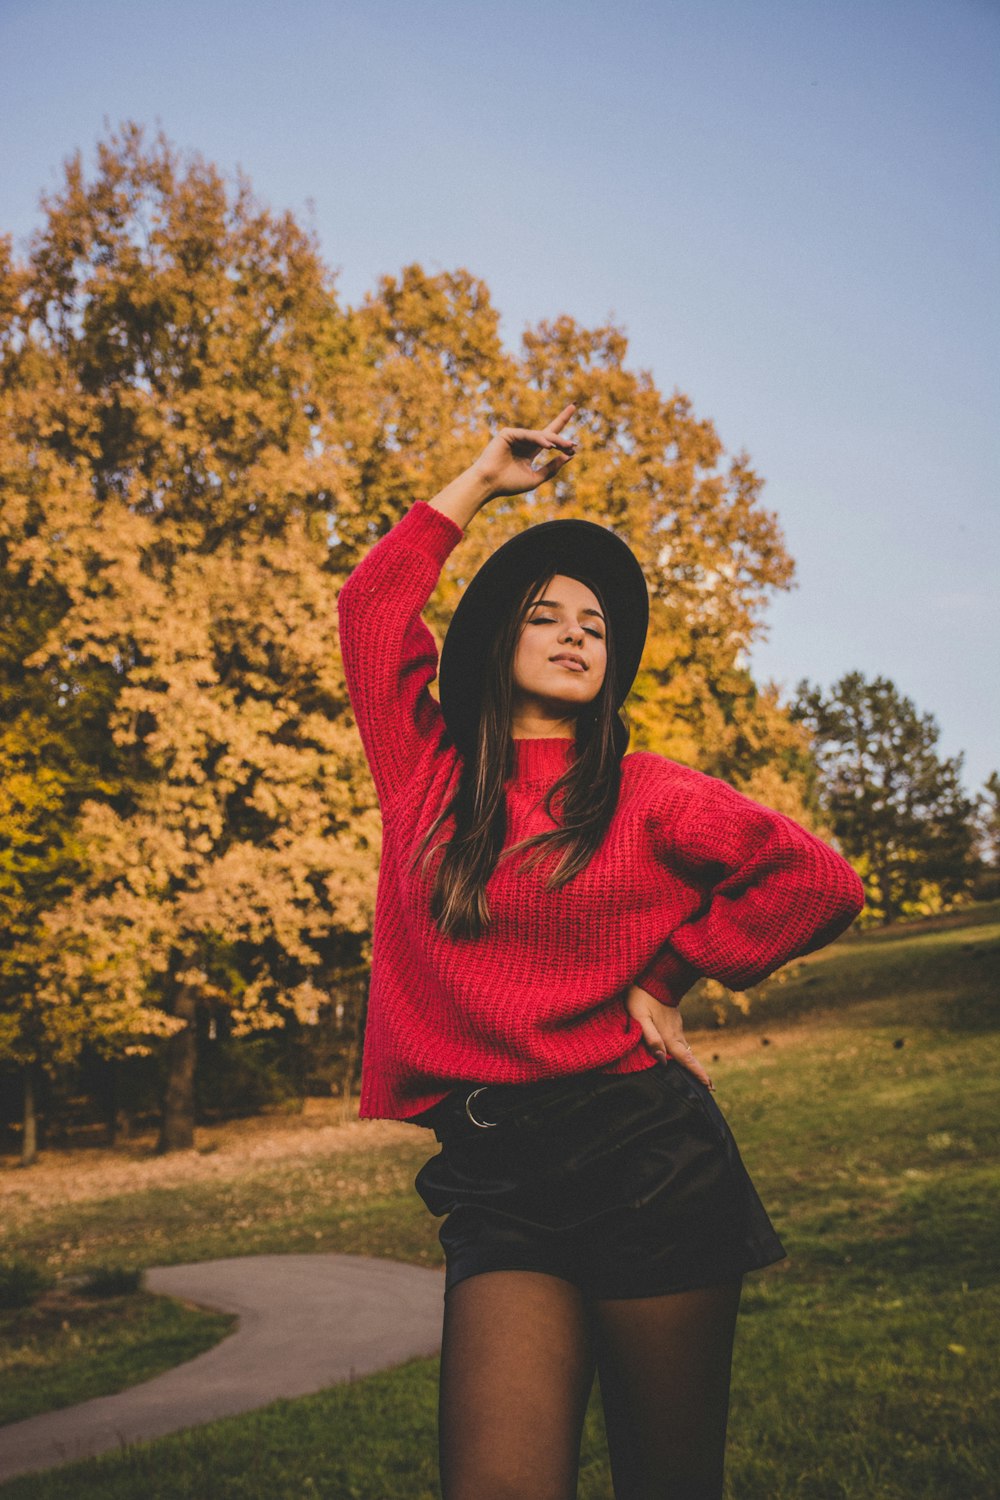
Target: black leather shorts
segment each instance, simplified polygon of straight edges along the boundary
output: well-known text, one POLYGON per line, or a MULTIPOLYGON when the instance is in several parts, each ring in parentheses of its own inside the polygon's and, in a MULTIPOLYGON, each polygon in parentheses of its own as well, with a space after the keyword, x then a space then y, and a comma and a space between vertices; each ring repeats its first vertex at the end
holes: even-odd
POLYGON ((419 1170, 414 1185, 429 1211, 445 1218, 438 1235, 446 1256, 446 1292, 465 1277, 493 1270, 535 1270, 572 1280, 591 1298, 643 1297, 713 1285, 785 1258, 786 1253, 746 1171, 730 1129, 710 1090, 676 1061, 621 1075, 594 1071, 520 1085, 464 1085, 420 1118, 434 1130, 442 1149, 419 1170))

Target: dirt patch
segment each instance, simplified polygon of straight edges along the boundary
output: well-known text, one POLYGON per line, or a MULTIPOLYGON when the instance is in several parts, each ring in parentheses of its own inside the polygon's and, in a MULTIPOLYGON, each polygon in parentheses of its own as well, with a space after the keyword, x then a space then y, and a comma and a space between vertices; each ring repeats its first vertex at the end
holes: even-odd
POLYGON ((309 1100, 306 1109, 296 1116, 264 1117, 198 1128, 196 1149, 157 1156, 153 1136, 111 1148, 90 1147, 83 1151, 44 1151, 31 1169, 23 1170, 10 1158, 0 1169, 0 1220, 9 1218, 5 1209, 46 1208, 62 1203, 93 1201, 126 1193, 203 1181, 222 1181, 242 1175, 250 1164, 276 1163, 342 1153, 356 1154, 414 1142, 419 1127, 391 1120, 359 1120, 340 1122, 340 1104, 309 1100))

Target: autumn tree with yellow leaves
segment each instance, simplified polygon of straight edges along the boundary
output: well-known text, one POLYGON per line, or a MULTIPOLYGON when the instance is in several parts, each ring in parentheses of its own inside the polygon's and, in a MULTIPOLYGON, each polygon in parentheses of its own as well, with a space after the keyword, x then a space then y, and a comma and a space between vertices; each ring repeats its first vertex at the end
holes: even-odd
POLYGON ((679 393, 664 398, 649 373, 627 368, 628 338, 614 325, 587 330, 565 315, 525 332, 517 359, 503 350, 498 316, 484 284, 463 270, 431 277, 415 264, 382 281, 350 319, 362 367, 355 399, 341 404, 358 481, 336 522, 355 557, 419 496, 430 497, 481 451, 485 432, 508 421, 539 427, 553 408, 574 400, 580 409, 572 427, 580 445, 573 463, 537 492, 490 503, 449 561, 426 615, 440 638, 465 583, 490 553, 522 527, 556 516, 579 515, 617 528, 636 552, 651 586, 650 626, 642 665, 628 702, 635 747, 649 748, 725 778, 751 795, 815 826, 820 815, 807 732, 787 716, 772 685, 758 688, 747 665, 748 648, 760 636, 771 591, 789 588, 794 570, 776 517, 761 504, 762 482, 743 453, 728 460, 712 422, 695 417, 690 400, 679 393))
POLYGON ((53 599, 48 627, 20 663, 30 699, 57 733, 80 693, 103 697, 108 780, 82 798, 73 831, 83 857, 76 882, 35 924, 33 999, 41 1032, 119 1050, 164 1040, 168 1055, 161 1144, 166 1149, 192 1144, 196 1016, 200 1007, 224 1007, 240 1029, 278 1024, 289 1009, 308 1020, 322 1001, 331 964, 362 953, 370 916, 365 895, 377 833, 373 815, 345 831, 357 810, 360 754, 342 709, 327 528, 340 477, 323 388, 337 363, 343 320, 314 246, 291 219, 261 210, 244 182, 231 193, 214 169, 130 127, 101 146, 93 182, 73 159, 23 269, 8 265, 3 351, 2 536, 5 570, 18 588, 53 599))
POLYGON ((0 260, 0 563, 8 591, 1 766, 9 771, 0 875, 18 956, 0 972, 0 1059, 23 1067, 71 1057, 85 1043, 112 1054, 153 1047, 166 1052, 162 1148, 192 1144, 197 1017, 221 1011, 239 1032, 313 1018, 340 976, 368 961, 381 835, 377 804, 349 707, 336 641, 336 592, 358 559, 419 497, 429 497, 480 451, 491 426, 538 424, 554 403, 581 405, 575 463, 542 491, 491 504, 450 559, 427 614, 439 637, 467 578, 509 534, 552 515, 580 515, 617 528, 637 552, 651 586, 651 625, 644 662, 628 703, 636 744, 701 767, 808 821, 812 799, 807 736, 744 665, 772 590, 788 587, 793 570, 775 517, 761 505, 761 481, 743 454, 727 461, 717 434, 682 395, 662 396, 649 374, 628 369, 626 336, 613 326, 586 330, 564 315, 526 332, 517 354, 505 350, 487 287, 464 269, 430 276, 417 265, 381 279, 357 308, 342 308, 313 239, 207 164, 130 124, 101 144, 91 179, 74 157, 22 264, 0 260))

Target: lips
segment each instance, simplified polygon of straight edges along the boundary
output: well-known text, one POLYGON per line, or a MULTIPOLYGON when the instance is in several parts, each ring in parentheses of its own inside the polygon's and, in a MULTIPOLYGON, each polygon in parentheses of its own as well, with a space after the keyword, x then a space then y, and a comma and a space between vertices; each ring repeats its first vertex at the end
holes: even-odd
POLYGON ((568 654, 562 654, 551 659, 554 664, 560 664, 573 670, 580 671, 586 670, 586 666, 582 659, 576 656, 568 654))

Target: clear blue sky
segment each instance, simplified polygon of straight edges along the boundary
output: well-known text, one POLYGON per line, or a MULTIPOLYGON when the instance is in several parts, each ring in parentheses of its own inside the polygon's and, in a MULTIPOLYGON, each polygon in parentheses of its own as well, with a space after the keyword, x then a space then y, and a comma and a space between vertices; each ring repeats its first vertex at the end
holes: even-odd
POLYGON ((766 480, 765 503, 779 513, 798 571, 798 589, 776 597, 753 668, 790 689, 802 675, 827 685, 847 669, 886 675, 941 723, 944 752, 964 751, 970 788, 1000 763, 1000 152, 1000 4, 995 0, 644 0, 488 4, 398 0, 267 0, 0 0, 0 226, 21 242, 38 222, 38 192, 57 186, 63 159, 126 118, 161 124, 174 143, 249 174, 261 198, 314 224, 345 301, 356 302, 377 277, 416 259, 432 270, 464 266, 488 282, 512 347, 527 324, 565 312, 588 324, 613 316, 629 333, 631 364, 650 369, 663 390, 683 389, 732 451, 744 447, 766 480))

